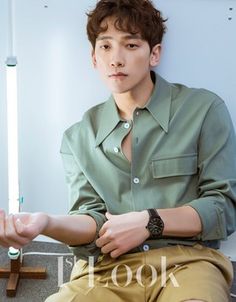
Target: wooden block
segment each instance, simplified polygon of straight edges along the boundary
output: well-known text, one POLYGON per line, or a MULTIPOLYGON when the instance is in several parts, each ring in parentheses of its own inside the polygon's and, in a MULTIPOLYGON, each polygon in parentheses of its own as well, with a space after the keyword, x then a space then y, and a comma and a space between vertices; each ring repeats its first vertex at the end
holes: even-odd
POLYGON ((14 297, 16 294, 16 292, 19 280, 19 273, 11 273, 9 277, 9 279, 7 285, 6 292, 8 297, 14 297))
POLYGON ((46 279, 47 275, 46 272, 46 268, 36 267, 21 267, 20 272, 20 278, 27 279, 25 278, 34 279, 46 279))
POLYGON ((19 258, 15 260, 11 260, 10 263, 11 268, 11 272, 16 273, 20 272, 19 271, 21 266, 20 257, 17 257, 19 258))
POLYGON ((0 268, 0 278, 8 278, 10 274, 10 272, 9 268, 0 268))

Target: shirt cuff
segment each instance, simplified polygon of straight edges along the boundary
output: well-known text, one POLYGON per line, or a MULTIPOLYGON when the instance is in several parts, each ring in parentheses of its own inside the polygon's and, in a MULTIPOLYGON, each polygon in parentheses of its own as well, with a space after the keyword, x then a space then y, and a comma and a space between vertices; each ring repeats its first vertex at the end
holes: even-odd
POLYGON ((200 217, 202 225, 202 232, 197 236, 196 236, 198 240, 202 240, 203 241, 220 239, 221 240, 227 240, 226 224, 224 212, 222 202, 218 201, 218 200, 211 196, 212 197, 205 197, 194 200, 185 205, 190 206, 196 210, 200 217))
POLYGON ((96 240, 99 236, 99 232, 104 223, 107 220, 104 214, 99 213, 94 211, 84 210, 85 211, 82 210, 78 211, 73 211, 69 212, 69 215, 80 215, 82 214, 91 216, 95 221, 97 226, 96 229, 95 239, 91 243, 78 245, 79 246, 74 246, 68 245, 68 247, 74 255, 80 259, 82 259, 88 261, 88 257, 94 257, 94 263, 96 263, 100 254, 101 254, 101 249, 97 246, 95 242, 96 240))

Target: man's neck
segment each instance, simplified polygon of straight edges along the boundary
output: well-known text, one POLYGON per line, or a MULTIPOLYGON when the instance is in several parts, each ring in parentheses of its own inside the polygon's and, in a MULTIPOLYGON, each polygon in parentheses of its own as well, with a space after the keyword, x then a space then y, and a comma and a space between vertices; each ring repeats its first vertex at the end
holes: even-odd
POLYGON ((134 110, 138 107, 141 108, 145 106, 145 105, 148 101, 152 93, 154 86, 153 81, 152 83, 151 77, 147 77, 143 82, 143 83, 132 90, 125 93, 119 94, 113 94, 119 113, 121 117, 127 120, 132 120, 133 118, 133 114, 134 110))

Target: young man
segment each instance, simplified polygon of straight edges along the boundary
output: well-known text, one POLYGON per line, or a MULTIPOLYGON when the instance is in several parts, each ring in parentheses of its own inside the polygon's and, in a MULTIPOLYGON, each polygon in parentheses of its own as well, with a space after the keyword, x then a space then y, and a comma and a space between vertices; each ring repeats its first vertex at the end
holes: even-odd
POLYGON ((0 243, 5 246, 21 247, 40 233, 67 243, 80 259, 74 266, 70 281, 62 286, 59 292, 49 297, 46 301, 100 301, 104 299, 115 301, 169 301, 173 302, 188 301, 230 301, 229 291, 233 276, 232 264, 218 249, 219 243, 235 230, 236 172, 236 142, 232 123, 224 102, 217 95, 202 89, 191 89, 179 84, 170 84, 150 69, 157 66, 160 60, 162 37, 165 31, 164 21, 159 11, 148 0, 100 0, 89 15, 87 29, 92 48, 92 60, 112 94, 107 101, 92 108, 85 114, 82 120, 65 131, 62 142, 61 151, 72 202, 72 207, 68 216, 53 216, 43 213, 11 215, 5 216, 4 212, 0 212, 0 243), (94 259, 95 265, 92 275, 88 259, 94 259))

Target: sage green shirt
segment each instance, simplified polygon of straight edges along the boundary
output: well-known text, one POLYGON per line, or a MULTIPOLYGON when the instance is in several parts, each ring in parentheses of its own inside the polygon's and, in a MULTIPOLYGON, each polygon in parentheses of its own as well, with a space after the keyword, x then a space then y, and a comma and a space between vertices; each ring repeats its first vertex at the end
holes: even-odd
MULTIPOLYGON (((171 208, 188 205, 194 208, 200 216, 203 229, 201 234, 195 237, 187 238, 163 238, 156 240, 148 240, 135 249, 140 251, 178 243, 192 245, 198 241, 207 246, 218 248, 220 240, 224 239, 235 230, 236 222, 236 142, 232 122, 224 102, 215 94, 203 89, 194 89, 178 84, 171 84, 152 71, 151 75, 155 84, 153 92, 145 107, 135 109, 132 120, 125 121, 120 117, 112 95, 107 101, 92 108, 85 113, 81 121, 75 124, 65 131, 60 149, 65 170, 71 204, 70 215, 83 214, 92 216, 97 224, 97 238, 99 230, 106 220, 104 214, 107 210, 112 214, 120 214, 132 211, 139 211, 149 208, 171 208), (132 136, 132 163, 128 161, 122 151, 121 145, 122 141, 131 130, 132 136)), ((94 242, 88 244, 70 247, 76 256, 85 259, 93 255, 96 259, 101 252, 94 242)))

